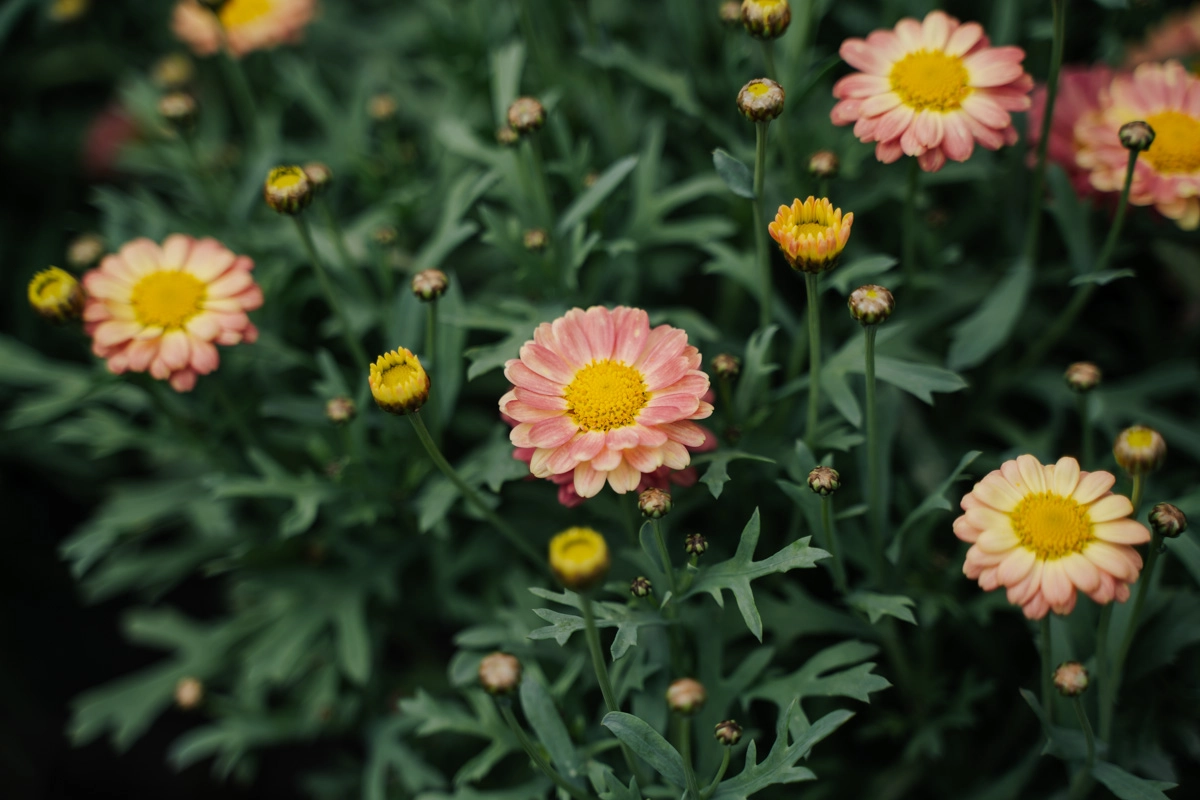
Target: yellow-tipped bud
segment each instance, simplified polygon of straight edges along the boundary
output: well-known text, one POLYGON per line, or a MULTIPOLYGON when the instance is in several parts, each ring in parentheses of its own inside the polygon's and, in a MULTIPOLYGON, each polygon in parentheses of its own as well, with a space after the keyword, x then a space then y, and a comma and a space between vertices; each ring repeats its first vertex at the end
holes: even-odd
POLYGON ((1186 531, 1188 526, 1188 521, 1184 512, 1175 505, 1161 501, 1153 507, 1149 515, 1151 526, 1155 533, 1164 538, 1176 538, 1186 531))
POLYGON ((194 76, 194 65, 191 59, 184 53, 173 53, 158 60, 152 67, 151 76, 154 83, 163 89, 170 90, 180 89, 190 83, 194 76))
POLYGON ((429 397, 430 379, 416 355, 404 348, 399 348, 378 357, 371 366, 368 381, 373 396, 378 406, 386 412, 399 415, 408 414, 419 410, 429 397))
POLYGON ((548 243, 548 233, 543 229, 539 228, 535 228, 524 231, 523 238, 523 243, 526 249, 535 252, 540 252, 544 250, 548 243))
POLYGON ((895 304, 893 295, 888 289, 877 285, 865 285, 853 291, 848 299, 848 307, 853 318, 864 326, 876 325, 886 321, 893 312, 895 304))
POLYGON ((304 170, 298 166, 279 166, 270 171, 264 184, 264 197, 268 205, 279 214, 296 215, 310 204, 313 196, 313 187, 304 170))
POLYGON ((609 553, 605 539, 594 529, 583 527, 572 527, 555 536, 549 543, 549 560, 552 571, 565 588, 578 592, 583 592, 599 584, 607 575, 610 565, 609 553))
POLYGON ((834 269, 849 238, 854 217, 853 213, 842 214, 841 208, 835 209, 827 198, 810 197, 803 201, 796 198, 791 206, 779 206, 775 220, 768 225, 769 233, 779 246, 790 266, 798 271, 810 274, 818 274, 834 269))
POLYGON ((1144 475, 1155 471, 1161 466, 1167 451, 1165 440, 1157 431, 1145 426, 1136 425, 1122 431, 1118 436, 1113 448, 1113 455, 1118 464, 1131 476, 1144 475))
POLYGON ((28 299, 34 310, 41 316, 49 320, 60 322, 78 318, 82 312, 85 300, 83 289, 75 277, 64 270, 53 266, 35 274, 28 285, 28 299))
POLYGON ((497 129, 495 136, 496 142, 502 146, 509 147, 514 146, 519 140, 519 135, 512 127, 507 124, 497 129))
POLYGON ((835 152, 831 150, 820 150, 813 153, 810 157, 808 167, 810 174, 817 178, 828 179, 836 178, 840 170, 840 160, 835 152))
POLYGON ((732 26, 741 24, 741 4, 740 0, 728 0, 720 5, 718 13, 720 20, 727 25, 732 26))
POLYGON ((650 580, 643 576, 639 576, 630 583, 630 592, 632 596, 638 599, 648 597, 652 592, 652 584, 650 580))
POLYGON ((723 379, 731 379, 737 377, 740 372, 740 360, 735 356, 726 353, 722 353, 714 357, 711 363, 714 372, 717 377, 723 379))
POLYGON ((752 36, 762 39, 774 39, 779 37, 785 32, 791 21, 791 13, 788 0, 743 0, 741 7, 741 19, 745 28, 752 36))
POLYGON ((714 736, 719 743, 727 747, 733 746, 740 740, 743 730, 741 726, 734 720, 730 719, 719 723, 715 727, 714 732, 714 736))
POLYGON ((353 419, 356 414, 356 406, 353 400, 348 397, 340 396, 328 400, 326 406, 326 416, 332 422, 339 424, 347 422, 353 419))
POLYGON ((784 111, 785 93, 781 85, 768 78, 757 78, 746 83, 739 92, 737 98, 737 106, 743 115, 755 122, 765 122, 776 118, 784 111))
POLYGON ((644 516, 651 519, 659 519, 669 514, 672 509, 672 499, 669 492, 651 486, 639 494, 638 503, 639 509, 644 516))

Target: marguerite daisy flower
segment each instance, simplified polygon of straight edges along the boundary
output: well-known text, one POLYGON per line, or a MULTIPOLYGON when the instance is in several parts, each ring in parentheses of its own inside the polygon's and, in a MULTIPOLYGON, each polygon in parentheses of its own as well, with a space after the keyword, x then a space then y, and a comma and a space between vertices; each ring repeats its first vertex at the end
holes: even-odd
POLYGON ((213 372, 220 362, 215 344, 229 345, 257 340, 257 331, 245 312, 261 307, 263 294, 250 275, 254 262, 247 256, 237 256, 214 239, 198 240, 176 233, 159 245, 144 237, 127 243, 116 253, 108 256, 82 278, 87 295, 83 316, 86 332, 93 337, 93 353, 108 360, 108 368, 114 373, 149 371, 156 379, 167 380, 179 392, 193 389, 197 376, 213 372))
POLYGON ((509 435, 516 448, 534 448, 530 463, 531 473, 540 478, 571 473, 576 493, 585 499, 597 494, 606 481, 618 494, 636 490, 645 475, 664 466, 681 471, 690 463, 688 448, 705 444, 705 432, 693 421, 711 416, 712 406, 701 399, 709 387, 709 377, 699 369, 702 360, 697 348, 688 345, 686 332, 663 324, 651 330, 645 310, 622 307, 612 309, 596 306, 586 310, 574 308, 552 323, 541 324, 520 350, 520 358, 507 361, 504 373, 514 387, 499 400, 500 411, 518 422, 509 435))
POLYGON ((199 56, 215 54, 222 47, 222 33, 227 40, 230 54, 236 58, 255 50, 271 49, 280 45, 299 41, 305 27, 315 14, 317 0, 227 0, 216 13, 195 0, 180 0, 173 12, 172 31, 199 56))
POLYGON ((836 125, 855 124, 854 133, 862 142, 876 142, 876 157, 884 163, 893 163, 903 155, 916 156, 923 171, 938 171, 948 159, 964 162, 972 154, 975 142, 994 150, 1018 140, 1008 112, 1028 110, 1032 78, 1021 69, 1025 51, 1018 47, 992 47, 979 23, 962 23, 940 11, 933 11, 921 22, 911 18, 900 19, 893 30, 875 30, 866 39, 848 38, 838 50, 845 61, 860 71, 842 78, 834 86, 833 93, 839 100, 830 115, 836 125))
POLYGON ((1100 604, 1127 600, 1142 567, 1142 558, 1132 546, 1150 541, 1150 532, 1130 516, 1133 511, 1129 498, 1110 492, 1115 477, 1106 471, 1081 472, 1075 458, 1063 457, 1054 465, 1043 466, 1033 455, 1023 455, 985 476, 960 502, 965 513, 954 521, 953 530, 958 538, 972 544, 966 555, 963 573, 988 591, 1005 585, 1009 602, 1021 606, 1026 617, 1039 620, 1050 611, 1066 615, 1074 609, 1078 589, 1100 604))

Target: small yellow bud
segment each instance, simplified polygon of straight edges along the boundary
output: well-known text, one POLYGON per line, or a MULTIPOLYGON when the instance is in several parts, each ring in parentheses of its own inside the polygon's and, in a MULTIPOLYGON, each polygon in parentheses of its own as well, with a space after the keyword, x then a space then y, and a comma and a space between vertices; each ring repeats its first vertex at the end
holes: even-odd
POLYGON ((744 27, 752 36, 762 39, 774 39, 783 35, 791 21, 791 12, 788 0, 743 0, 741 7, 741 17, 744 27))
POLYGON ((1164 439, 1158 432, 1145 426, 1136 425, 1122 431, 1118 436, 1113 449, 1114 459, 1131 476, 1143 475, 1156 471, 1161 465, 1165 457, 1167 449, 1164 439))
POLYGON ((268 205, 279 214, 296 215, 310 204, 313 196, 313 187, 304 170, 298 166, 279 166, 270 171, 264 184, 264 197, 268 205))
POLYGON ((416 355, 404 348, 399 348, 378 357, 370 367, 368 382, 375 401, 381 409, 391 414, 402 415, 418 411, 428 399, 430 387, 430 379, 416 355))
POLYGON ((555 536, 549 543, 549 560, 552 571, 565 588, 578 592, 586 591, 602 582, 609 570, 610 560, 606 542, 602 535, 588 527, 572 527, 555 536))
POLYGON ((737 106, 743 115, 755 122, 765 122, 776 118, 784 111, 785 93, 781 85, 768 78, 757 78, 746 83, 739 92, 737 98, 737 106))
POLYGON ((319 194, 325 190, 331 183, 333 179, 333 173, 330 167, 326 163, 313 161, 304 165, 303 170, 315 194, 319 194))
POLYGON ((526 249, 535 252, 540 252, 544 250, 548 243, 548 234, 544 229, 537 228, 526 230, 523 236, 523 242, 526 249))
POLYGON ((391 119, 397 114, 398 106, 396 99, 391 94, 385 93, 378 93, 370 98, 368 105, 368 115, 374 120, 378 122, 386 121, 391 119))
POLYGON ((185 53, 173 53, 158 60, 152 67, 151 76, 154 83, 165 90, 175 90, 180 89, 190 83, 194 76, 194 65, 192 61, 185 53))
POLYGON ((34 310, 45 319, 60 322, 78 318, 82 312, 85 300, 83 289, 75 277, 64 270, 52 266, 35 274, 28 285, 28 299, 34 310))
POLYGON ((354 402, 351 398, 342 396, 330 399, 326 405, 326 415, 329 420, 339 424, 347 422, 354 418, 356 414, 356 406, 354 402))
POLYGON ((96 264, 106 252, 104 240, 98 233, 85 233, 72 240, 68 245, 66 255, 67 263, 75 270, 84 270, 96 264))

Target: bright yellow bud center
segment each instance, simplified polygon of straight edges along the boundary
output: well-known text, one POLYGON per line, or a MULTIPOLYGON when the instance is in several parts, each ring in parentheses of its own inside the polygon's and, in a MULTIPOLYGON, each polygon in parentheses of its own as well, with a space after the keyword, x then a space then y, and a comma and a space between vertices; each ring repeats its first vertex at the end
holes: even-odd
POLYGON ((287 189, 295 186, 307 179, 305 175, 301 169, 296 167, 280 167, 272 170, 269 176, 269 184, 272 189, 287 189))
POLYGON ((133 289, 131 295, 131 303, 138 321, 146 326, 173 329, 181 328, 202 310, 207 294, 205 284, 193 275, 185 272, 163 270, 152 273, 140 279, 133 289))
POLYGON ((273 9, 273 4, 271 0, 230 0, 220 10, 219 17, 223 26, 228 29, 240 26, 254 21, 269 14, 273 9))
POLYGON ((1082 550, 1093 539, 1091 522, 1085 507, 1072 499, 1048 492, 1043 492, 1026 496, 1011 513, 1012 528, 1023 546, 1035 552, 1040 559, 1057 559, 1082 550))
POLYGON ((418 375, 419 369, 407 360, 389 367, 383 372, 381 377, 383 386, 392 389, 396 389, 406 385, 411 380, 418 375))
POLYGON ((762 97, 769 93, 771 89, 769 85, 765 83, 752 83, 747 88, 747 92, 757 97, 762 97))
POLYGON ((583 431, 606 431, 635 424, 638 413, 646 406, 650 398, 642 373, 633 367, 617 361, 605 360, 591 363, 579 370, 563 394, 568 403, 567 412, 583 431))
POLYGON ((957 110, 972 90, 968 85, 969 75, 960 57, 948 55, 940 50, 931 51, 923 49, 906 55, 893 66, 889 76, 892 90, 896 92, 905 104, 917 110, 932 110, 942 112, 957 110))
POLYGON ((1180 111, 1167 110, 1146 117, 1146 121, 1154 130, 1155 138, 1149 149, 1140 153, 1140 157, 1149 162, 1157 172, 1165 174, 1185 174, 1200 171, 1200 120, 1180 111))
POLYGON ((793 230, 796 236, 813 235, 819 235, 827 230, 828 226, 822 224, 811 222, 807 222, 796 225, 793 230))

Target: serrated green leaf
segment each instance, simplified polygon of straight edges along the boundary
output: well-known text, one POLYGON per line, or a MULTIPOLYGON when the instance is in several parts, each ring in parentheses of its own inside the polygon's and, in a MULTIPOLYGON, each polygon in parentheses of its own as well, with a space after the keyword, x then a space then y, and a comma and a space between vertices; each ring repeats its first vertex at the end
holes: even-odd
POLYGON ((731 192, 741 197, 753 200, 756 196, 753 187, 753 175, 749 167, 722 149, 719 148, 713 151, 713 163, 718 175, 731 192))
POLYGON ((628 787, 622 784, 610 770, 604 776, 607 791, 599 793, 600 800, 643 800, 643 796, 638 786, 636 777, 632 777, 628 787))
POLYGON ((737 410, 737 416, 741 419, 749 418, 757 406, 767 394, 770 375, 780 367, 776 364, 770 361, 771 345, 772 339, 779 329, 778 325, 771 325, 755 332, 748 341, 743 359, 742 369, 735 392, 734 403, 737 410))
POLYGON ((857 592, 846 597, 846 601, 850 606, 867 614, 870 622, 874 624, 884 616, 891 616, 914 625, 918 624, 911 609, 916 604, 911 598, 901 595, 885 595, 869 592, 857 592))
MULTIPOLYGON (((637 644, 637 630, 644 626, 658 626, 668 624, 667 620, 655 612, 635 610, 624 604, 601 602, 593 602, 597 628, 618 628, 617 634, 610 648, 610 655, 614 661, 621 659, 633 645, 637 644)), ((535 629, 528 634, 528 638, 536 640, 554 638, 560 646, 565 645, 573 633, 584 630, 585 626, 582 617, 546 609, 533 609, 533 613, 552 624, 546 627, 535 629)), ((580 599, 578 595, 568 591, 558 594, 536 587, 531 587, 530 592, 538 596, 579 609, 580 599)))
POLYGON ((616 737, 664 778, 677 787, 683 787, 685 783, 683 760, 677 750, 665 740, 662 736, 639 717, 621 712, 609 712, 602 720, 602 724, 612 732, 616 737))
POLYGON ((970 451, 963 456, 949 476, 907 516, 897 531, 887 550, 887 557, 893 564, 898 563, 899 558, 906 535, 921 519, 939 510, 951 510, 952 506, 945 498, 945 494, 955 482, 960 479, 964 470, 981 455, 981 451, 970 451))
POLYGON ((691 462, 696 466, 707 462, 711 465, 700 478, 700 482, 707 486, 715 499, 720 497, 725 485, 730 479, 727 467, 732 460, 746 459, 770 463, 775 463, 773 459, 751 453, 734 450, 721 449, 717 451, 696 456, 691 462))

